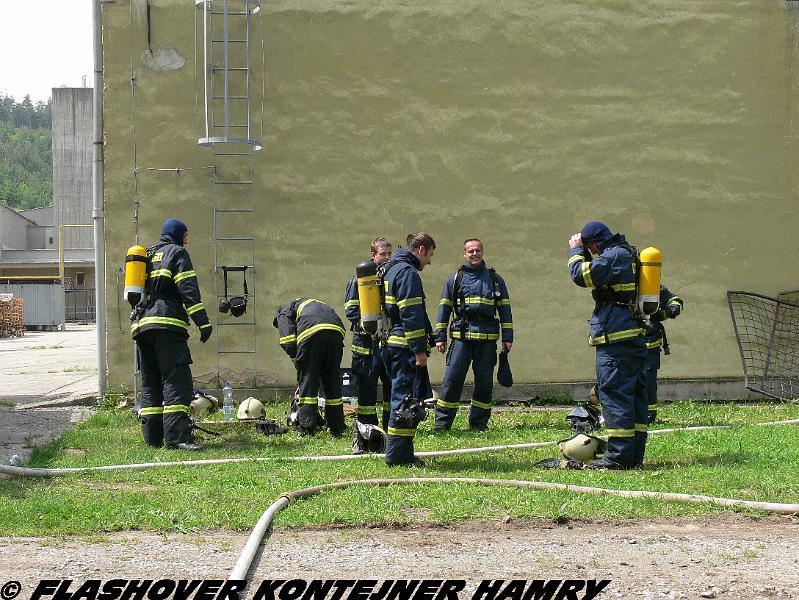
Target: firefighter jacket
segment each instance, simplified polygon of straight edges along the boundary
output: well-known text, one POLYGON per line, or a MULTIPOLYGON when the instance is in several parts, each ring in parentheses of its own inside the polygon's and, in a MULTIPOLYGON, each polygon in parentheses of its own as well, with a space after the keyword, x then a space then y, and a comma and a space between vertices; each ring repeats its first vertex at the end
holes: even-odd
POLYGON ((279 343, 286 353, 293 359, 297 357, 298 347, 317 333, 324 330, 331 330, 340 333, 343 339, 346 332, 340 319, 334 310, 328 305, 316 299, 301 297, 286 305, 278 307, 273 324, 279 331, 279 343))
POLYGON ((394 347, 407 347, 415 354, 429 351, 428 336, 433 331, 426 312, 425 297, 419 272, 420 264, 418 258, 405 248, 400 248, 388 263, 384 263, 385 269, 383 276, 385 311, 390 322, 390 330, 385 344, 394 347))
POLYGON ((511 306, 508 292, 504 279, 491 269, 487 269, 484 260, 479 267, 474 268, 466 264, 447 278, 442 293, 435 328, 436 342, 445 342, 451 315, 453 317, 448 331, 452 339, 471 341, 495 341, 501 338, 503 342, 513 342, 513 328, 511 306))
POLYGON ((659 298, 660 308, 655 314, 651 315, 649 320, 646 324, 646 339, 647 349, 659 351, 663 347, 669 348, 666 341, 665 328, 661 322, 667 318, 676 318, 681 313, 684 303, 682 299, 668 290, 665 286, 661 285, 659 298))
POLYGON ((644 335, 645 331, 643 321, 634 310, 637 299, 636 280, 636 262, 634 251, 621 234, 615 234, 608 241, 598 243, 600 254, 591 259, 588 250, 580 247, 570 248, 567 254, 569 272, 574 283, 581 287, 592 288, 592 295, 596 304, 590 320, 589 344, 593 346, 626 341, 644 335))
POLYGON ((167 330, 188 335, 190 317, 200 329, 211 327, 208 315, 202 302, 197 277, 187 250, 167 236, 162 236, 154 246, 148 249, 147 275, 145 303, 135 310, 132 316, 131 331, 135 339, 139 333, 150 330, 167 330))
POLYGON ((355 354, 368 356, 372 355, 372 348, 373 344, 372 337, 361 328, 360 319, 360 303, 358 293, 357 277, 353 277, 347 285, 345 293, 345 317, 351 322, 352 340, 351 351, 355 354))

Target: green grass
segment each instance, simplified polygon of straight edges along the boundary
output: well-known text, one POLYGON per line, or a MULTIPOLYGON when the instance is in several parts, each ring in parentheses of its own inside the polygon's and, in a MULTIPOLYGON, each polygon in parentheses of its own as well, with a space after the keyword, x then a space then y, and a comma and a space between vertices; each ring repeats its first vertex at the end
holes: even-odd
MULTIPOLYGON (((555 447, 427 460, 425 469, 387 468, 381 461, 369 459, 335 463, 303 463, 283 461, 219 465, 197 468, 173 467, 143 471, 78 474, 55 479, 8 479, 0 481, 0 535, 101 534, 108 531, 137 530, 193 532, 217 528, 249 530, 263 511, 281 492, 334 481, 378 477, 482 477, 552 481, 612 488, 683 492, 775 502, 799 502, 799 427, 764 427, 754 423, 799 417, 797 405, 768 405, 705 404, 683 401, 662 408, 663 427, 715 424, 735 424, 733 429, 669 434, 650 438, 646 470, 627 472, 543 471, 531 467, 538 459, 556 455, 555 447)), ((377 488, 358 486, 300 501, 282 513, 275 522, 278 527, 409 524, 419 521, 447 523, 464 519, 521 518, 546 519, 628 519, 716 513, 726 509, 711 506, 525 490, 444 484, 377 488)), ((137 421, 128 411, 102 410, 48 447, 34 450, 30 466, 74 466, 229 457, 287 456, 349 453, 350 440, 321 435, 303 439, 292 433, 274 438, 257 435, 250 425, 216 426, 225 436, 206 440, 207 450, 200 455, 179 451, 149 448, 143 445, 137 421)), ((454 430, 444 435, 432 433, 432 418, 421 426, 416 443, 417 451, 552 440, 567 436, 563 410, 529 412, 521 411, 495 413, 488 434, 473 434, 465 430, 465 415, 460 414, 454 430)), ((286 405, 268 404, 269 416, 282 419, 286 405)))

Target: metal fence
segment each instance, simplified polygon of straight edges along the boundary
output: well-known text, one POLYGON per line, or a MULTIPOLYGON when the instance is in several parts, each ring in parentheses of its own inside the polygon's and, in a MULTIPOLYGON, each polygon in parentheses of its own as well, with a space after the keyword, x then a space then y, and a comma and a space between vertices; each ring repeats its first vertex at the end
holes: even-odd
POLYGON ((95 289, 72 289, 65 292, 65 320, 68 322, 93 322, 96 320, 95 299, 95 289))
POLYGON ((788 400, 799 398, 799 303, 786 299, 795 297, 796 292, 783 292, 776 298, 750 292, 738 291, 727 291, 728 302, 743 365, 746 388, 777 399, 788 400))

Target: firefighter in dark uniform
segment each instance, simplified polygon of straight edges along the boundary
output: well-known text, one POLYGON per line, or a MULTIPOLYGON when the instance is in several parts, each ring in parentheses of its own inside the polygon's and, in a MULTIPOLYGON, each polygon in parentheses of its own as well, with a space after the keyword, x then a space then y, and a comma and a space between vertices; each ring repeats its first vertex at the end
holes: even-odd
POLYGON ((663 322, 667 319, 673 319, 680 315, 684 304, 682 299, 668 290, 665 286, 661 285, 659 298, 660 308, 650 316, 646 326, 646 334, 647 356, 644 369, 644 375, 646 387, 648 410, 648 424, 654 423, 657 417, 657 377, 661 359, 661 348, 665 355, 671 354, 663 322))
POLYGON ((636 296, 636 261, 634 251, 621 234, 613 234, 603 222, 591 221, 569 239, 568 268, 573 282, 581 287, 592 288, 592 295, 596 304, 590 320, 589 344, 596 347, 596 368, 598 395, 602 405, 608 439, 608 446, 603 458, 591 461, 588 468, 628 469, 643 466, 647 432, 647 402, 643 373, 646 350, 644 323, 635 310, 636 296))
POLYGON ((161 236, 156 244, 147 250, 147 279, 144 300, 133 312, 131 331, 136 342, 142 381, 141 410, 140 414, 144 439, 147 444, 160 448, 164 443, 169 447, 193 451, 203 449, 194 440, 190 415, 190 405, 193 395, 190 351, 187 343, 190 317, 199 328, 202 343, 211 337, 212 327, 201 299, 197 277, 185 246, 188 238, 187 226, 181 220, 170 218, 164 223, 161 236))
POLYGON ((447 328, 452 341, 447 358, 441 394, 436 406, 436 430, 449 430, 456 416, 463 386, 470 364, 474 372, 474 388, 469 418, 470 428, 485 432, 491 414, 494 370, 497 360, 497 340, 502 339, 503 351, 510 352, 513 341, 513 327, 510 301, 505 281, 492 269, 487 268, 483 258, 482 242, 475 238, 464 241, 464 256, 467 262, 447 279, 441 296, 435 328, 436 346, 440 353, 446 352, 447 328))
POLYGON ((382 348, 383 361, 391 378, 391 409, 387 433, 386 464, 390 466, 397 465, 411 465, 422 466, 422 462, 414 456, 413 442, 422 409, 421 401, 428 397, 430 387, 427 363, 430 348, 428 338, 432 331, 426 311, 423 287, 419 272, 430 263, 436 246, 432 237, 428 234, 420 232, 407 235, 407 248, 401 248, 386 265, 383 275, 385 309, 390 329, 382 348))
MULTIPOLYGON (((358 293, 357 277, 353 277, 347 285, 345 293, 345 316, 351 323, 352 337, 352 370, 357 379, 358 398, 357 421, 368 424, 378 424, 376 404, 377 400, 377 387, 378 379, 382 384, 383 405, 382 418, 382 426, 384 430, 387 426, 390 414, 391 381, 383 364, 379 346, 379 340, 364 332, 361 326, 360 303, 358 293)), ((393 249, 392 244, 382 237, 378 237, 371 243, 371 258, 378 266, 391 259, 393 249)))
POLYGON ((273 325, 280 333, 279 343, 295 364, 299 389, 298 421, 300 433, 306 436, 315 433, 320 424, 318 402, 320 379, 325 399, 325 420, 332 436, 340 436, 345 428, 340 367, 343 353, 343 340, 346 333, 342 322, 336 313, 328 304, 312 298, 301 297, 284 306, 277 307, 273 325))

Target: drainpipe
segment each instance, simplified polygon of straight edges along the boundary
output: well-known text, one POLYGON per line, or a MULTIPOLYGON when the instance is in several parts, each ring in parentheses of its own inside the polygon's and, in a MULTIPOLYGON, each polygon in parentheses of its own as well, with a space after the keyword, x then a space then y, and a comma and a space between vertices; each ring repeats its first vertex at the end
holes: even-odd
POLYGON ((101 9, 101 0, 93 0, 93 46, 95 75, 93 97, 93 213, 92 211, 95 269, 97 353, 98 375, 98 390, 101 398, 105 392, 107 385, 106 377, 107 373, 106 347, 105 274, 103 191, 103 122, 102 118, 103 100, 102 14, 101 9))

